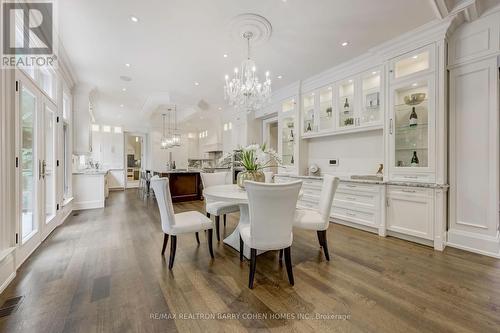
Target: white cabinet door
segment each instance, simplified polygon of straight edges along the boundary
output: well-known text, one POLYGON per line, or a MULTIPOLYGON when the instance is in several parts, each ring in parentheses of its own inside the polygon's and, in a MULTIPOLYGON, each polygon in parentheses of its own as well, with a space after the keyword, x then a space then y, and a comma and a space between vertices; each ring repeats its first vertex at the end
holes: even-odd
POLYGON ((91 140, 92 136, 91 129, 89 107, 89 102, 88 95, 82 94, 75 94, 74 99, 75 106, 74 113, 73 131, 74 135, 73 134, 74 146, 73 144, 75 154, 86 154, 91 153, 92 149, 91 144, 91 140))
POLYGON ((386 217, 387 229, 399 233, 426 239, 433 240, 434 233, 433 228, 433 198, 432 189, 392 186, 388 186, 387 193, 387 206, 386 217))
POLYGON ((110 189, 117 188, 124 188, 124 170, 110 170, 107 175, 108 181, 108 186, 110 189))

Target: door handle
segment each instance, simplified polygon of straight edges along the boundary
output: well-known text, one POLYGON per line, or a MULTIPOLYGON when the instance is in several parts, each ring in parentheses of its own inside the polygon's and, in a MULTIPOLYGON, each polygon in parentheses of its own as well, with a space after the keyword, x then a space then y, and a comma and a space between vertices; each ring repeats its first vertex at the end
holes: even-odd
POLYGON ((38 166, 39 180, 41 179, 42 175, 42 171, 41 160, 38 161, 38 166))
POLYGON ((43 179, 45 179, 46 173, 46 162, 47 161, 43 160, 42 165, 42 175, 43 179))
POLYGON ((392 136, 393 133, 393 120, 391 117, 389 124, 389 131, 392 136))

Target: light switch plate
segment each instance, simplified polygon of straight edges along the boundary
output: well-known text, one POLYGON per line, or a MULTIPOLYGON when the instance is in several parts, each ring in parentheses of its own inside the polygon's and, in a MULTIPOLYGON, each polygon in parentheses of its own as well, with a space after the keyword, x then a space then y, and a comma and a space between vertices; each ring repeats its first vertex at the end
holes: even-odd
POLYGON ((329 165, 332 166, 338 166, 339 164, 339 160, 337 159, 330 159, 329 161, 329 165))

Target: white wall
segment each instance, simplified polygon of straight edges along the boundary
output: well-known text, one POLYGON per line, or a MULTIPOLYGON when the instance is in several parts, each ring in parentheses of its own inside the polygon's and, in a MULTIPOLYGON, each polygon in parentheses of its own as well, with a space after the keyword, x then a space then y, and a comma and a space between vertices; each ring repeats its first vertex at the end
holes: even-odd
POLYGON ((186 134, 181 134, 181 146, 168 149, 161 149, 161 143, 162 133, 160 129, 152 129, 149 134, 151 145, 151 151, 150 166, 151 170, 156 171, 162 171, 166 169, 166 165, 169 160, 169 152, 172 152, 172 161, 175 161, 177 169, 182 169, 187 168, 188 164, 189 143, 192 141, 188 139, 186 134))
MULTIPOLYGON (((320 167, 321 173, 342 175, 361 174, 375 174, 378 169, 379 164, 384 163, 384 146, 383 133, 380 129, 376 131, 362 132, 353 134, 341 135, 320 138, 310 139, 308 145, 308 165, 315 163, 320 167), (329 159, 338 159, 339 165, 335 167, 329 165, 329 159)), ((301 173, 306 171, 300 170, 301 173)))

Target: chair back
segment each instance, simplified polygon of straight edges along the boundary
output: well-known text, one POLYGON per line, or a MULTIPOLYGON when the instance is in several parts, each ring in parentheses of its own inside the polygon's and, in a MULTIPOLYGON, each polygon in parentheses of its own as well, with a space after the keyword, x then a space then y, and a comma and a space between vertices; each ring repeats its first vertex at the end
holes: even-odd
POLYGON ((207 188, 211 186, 222 185, 229 184, 228 179, 228 174, 231 172, 223 172, 209 173, 201 172, 200 175, 201 175, 202 183, 204 188, 207 188))
POLYGON ((279 184, 270 184, 246 181, 245 186, 248 195, 251 243, 250 246, 257 249, 280 249, 285 248, 291 245, 292 235, 292 228, 298 196, 302 185, 302 181, 279 184))
POLYGON ((326 222, 324 223, 329 223, 329 218, 331 210, 333 199, 337 188, 339 183, 339 178, 329 175, 324 175, 320 199, 318 209, 319 207, 319 212, 323 217, 326 222))
POLYGON ((169 178, 160 178, 156 175, 151 178, 151 186, 153 189, 160 212, 161 221, 163 233, 168 233, 175 224, 175 217, 169 185, 169 178))
POLYGON ((265 179, 265 183, 272 183, 273 179, 273 174, 275 174, 271 171, 266 171, 265 173, 264 171, 265 179))

